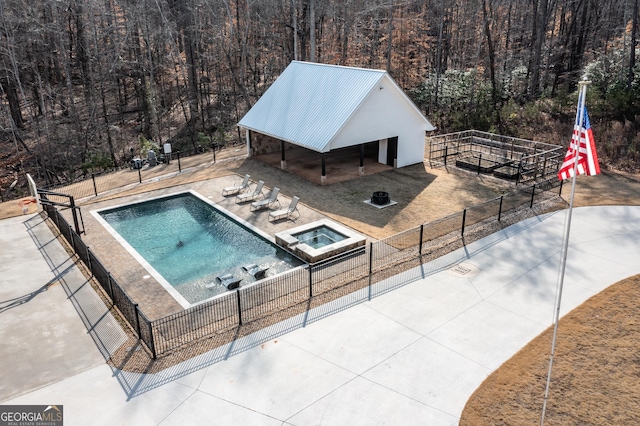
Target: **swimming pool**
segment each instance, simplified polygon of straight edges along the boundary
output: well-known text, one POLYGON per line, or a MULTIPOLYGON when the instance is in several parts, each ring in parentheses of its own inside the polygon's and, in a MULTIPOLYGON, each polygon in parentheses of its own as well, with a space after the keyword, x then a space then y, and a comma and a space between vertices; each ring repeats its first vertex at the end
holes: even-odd
POLYGON ((241 224, 239 217, 232 218, 228 212, 223 212, 220 208, 193 191, 190 191, 127 205, 97 210, 94 215, 156 279, 185 307, 228 291, 224 286, 216 282, 216 277, 229 273, 238 278, 242 278, 242 286, 255 281, 254 277, 241 268, 245 265, 253 264, 269 268, 266 275, 271 276, 301 265, 301 261, 269 241, 267 235, 259 235, 259 231, 247 224, 241 224))

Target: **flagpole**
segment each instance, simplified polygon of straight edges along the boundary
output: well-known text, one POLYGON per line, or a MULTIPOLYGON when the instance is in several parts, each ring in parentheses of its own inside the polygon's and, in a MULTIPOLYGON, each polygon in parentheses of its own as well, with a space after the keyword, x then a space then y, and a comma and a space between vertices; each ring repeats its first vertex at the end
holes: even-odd
POLYGON ((580 141, 584 116, 586 92, 587 85, 592 82, 584 80, 579 82, 579 88, 580 86, 578 105, 576 113, 576 124, 574 127, 574 133, 577 126, 578 138, 575 144, 572 136, 573 151, 574 159, 571 194, 570 199, 569 209, 567 213, 564 229, 563 244, 561 253, 562 257, 558 283, 556 293, 556 298, 554 308, 554 327, 550 357, 541 417, 540 426, 543 426, 545 417, 551 378, 560 314, 561 302, 566 266, 571 221, 575 190, 576 177, 578 173, 578 164, 580 141))

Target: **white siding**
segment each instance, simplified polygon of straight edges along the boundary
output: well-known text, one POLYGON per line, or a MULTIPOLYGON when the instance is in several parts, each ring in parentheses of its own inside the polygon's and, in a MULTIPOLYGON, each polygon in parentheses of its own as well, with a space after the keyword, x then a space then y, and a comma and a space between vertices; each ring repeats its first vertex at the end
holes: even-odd
MULTIPOLYGON (((424 152, 425 130, 431 129, 430 125, 401 91, 397 90, 389 76, 384 77, 340 130, 332 141, 330 147, 335 149, 388 138, 398 136, 397 167, 423 162, 424 152)), ((380 159, 384 158, 386 163, 386 144, 380 143, 380 159)))

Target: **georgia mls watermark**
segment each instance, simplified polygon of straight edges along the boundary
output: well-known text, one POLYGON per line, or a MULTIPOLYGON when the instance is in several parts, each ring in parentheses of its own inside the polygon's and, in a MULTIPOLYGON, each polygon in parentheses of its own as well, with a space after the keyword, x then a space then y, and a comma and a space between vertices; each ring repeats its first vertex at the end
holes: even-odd
POLYGON ((63 405, 0 405, 0 426, 63 426, 63 405))

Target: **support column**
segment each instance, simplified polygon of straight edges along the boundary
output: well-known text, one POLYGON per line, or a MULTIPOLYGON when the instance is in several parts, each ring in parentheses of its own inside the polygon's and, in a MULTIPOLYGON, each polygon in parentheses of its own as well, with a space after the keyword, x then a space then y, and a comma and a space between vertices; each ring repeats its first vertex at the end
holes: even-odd
POLYGON ((364 161, 365 145, 363 144, 361 144, 360 155, 359 174, 359 176, 364 176, 364 161))
POLYGON ((249 129, 245 129, 245 137, 247 148, 247 156, 250 157, 253 155, 253 150, 251 144, 250 131, 249 129))
POLYGON ((326 170, 325 153, 322 153, 321 161, 322 163, 321 185, 325 185, 326 183, 326 170))
POLYGON ((283 141, 281 141, 281 168, 282 170, 286 170, 285 148, 285 142, 283 141))

